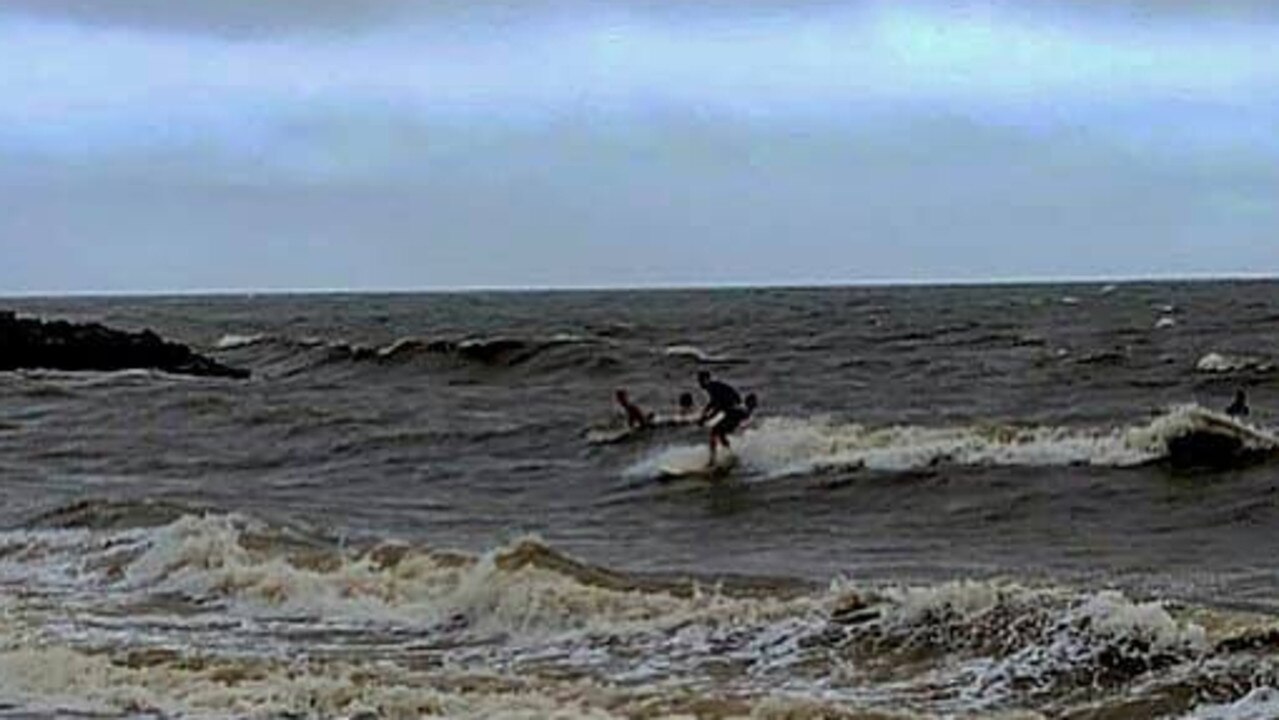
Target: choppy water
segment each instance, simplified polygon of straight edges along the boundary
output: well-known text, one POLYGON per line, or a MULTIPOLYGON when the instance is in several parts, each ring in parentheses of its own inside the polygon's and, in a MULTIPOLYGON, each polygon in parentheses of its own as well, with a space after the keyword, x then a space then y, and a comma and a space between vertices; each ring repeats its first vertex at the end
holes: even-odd
POLYGON ((26 300, 7 303, 26 313, 151 328, 255 372, 251 382, 183 379, 146 372, 0 374, 0 717, 77 713, 110 717, 590 716, 935 717, 1279 717, 1276 462, 1186 471, 1169 467, 1167 439, 1207 421, 1241 384, 1248 387, 1261 433, 1272 424, 1279 353, 1279 287, 1274 282, 1010 287, 26 300), (671 428, 613 443, 590 442, 613 418, 612 390, 626 386, 639 403, 667 413, 703 366, 762 398, 761 413, 735 442, 738 467, 724 482, 659 481, 660 467, 702 459, 704 438, 692 428, 671 428))

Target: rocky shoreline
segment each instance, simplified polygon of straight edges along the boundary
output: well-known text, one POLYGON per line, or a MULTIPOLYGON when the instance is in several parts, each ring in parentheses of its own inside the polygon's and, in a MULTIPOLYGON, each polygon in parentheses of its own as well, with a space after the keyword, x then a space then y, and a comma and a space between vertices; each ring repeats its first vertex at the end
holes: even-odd
POLYGON ((74 371, 107 371, 131 369, 151 369, 169 373, 194 376, 242 379, 250 377, 248 370, 227 366, 194 351, 186 345, 165 340, 150 330, 130 332, 113 329, 97 323, 74 323, 58 320, 50 321, 18 317, 13 311, 0 311, 0 371, 27 369, 50 369, 74 371))

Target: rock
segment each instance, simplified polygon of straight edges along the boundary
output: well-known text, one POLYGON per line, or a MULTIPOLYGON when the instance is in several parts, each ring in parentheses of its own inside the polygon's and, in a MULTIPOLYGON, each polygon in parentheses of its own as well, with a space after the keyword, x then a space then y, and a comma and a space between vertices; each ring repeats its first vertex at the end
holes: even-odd
POLYGON ((1196 431, 1168 439, 1169 460, 1175 467, 1192 468, 1227 468, 1241 466, 1256 458, 1257 451, 1248 448, 1242 439, 1228 435, 1211 432, 1196 431))
POLYGON ((112 329, 96 323, 87 324, 20 318, 13 311, 0 311, 0 371, 38 368, 76 371, 97 370, 151 369, 185 375, 242 379, 250 376, 249 371, 223 365, 193 351, 185 345, 164 340, 150 330, 135 333, 112 329))

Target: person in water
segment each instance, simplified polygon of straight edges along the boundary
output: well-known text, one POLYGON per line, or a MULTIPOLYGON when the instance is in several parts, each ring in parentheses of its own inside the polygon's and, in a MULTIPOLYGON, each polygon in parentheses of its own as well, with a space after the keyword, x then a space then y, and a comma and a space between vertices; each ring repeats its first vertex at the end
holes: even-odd
POLYGON ((699 426, 718 414, 720 418, 710 427, 709 440, 710 466, 715 464, 719 445, 732 450, 727 436, 739 428, 743 422, 752 415, 757 405, 757 400, 753 393, 747 396, 744 403, 738 391, 726 383, 714 380, 709 372, 702 371, 698 373, 698 383, 710 398, 697 422, 699 426))
POLYGON ((653 414, 646 414, 636 405, 630 400, 628 392, 623 389, 618 389, 615 394, 616 401, 623 409, 626 415, 627 428, 636 429, 645 429, 652 426, 653 414))
POLYGON ((1234 399, 1230 406, 1226 408, 1226 414, 1232 417, 1247 417, 1250 412, 1245 391, 1241 388, 1236 391, 1234 399))
POLYGON ((689 392, 682 392, 678 399, 678 408, 676 416, 676 421, 681 423, 686 422, 691 422, 697 418, 697 412, 694 406, 694 401, 693 394, 689 392))

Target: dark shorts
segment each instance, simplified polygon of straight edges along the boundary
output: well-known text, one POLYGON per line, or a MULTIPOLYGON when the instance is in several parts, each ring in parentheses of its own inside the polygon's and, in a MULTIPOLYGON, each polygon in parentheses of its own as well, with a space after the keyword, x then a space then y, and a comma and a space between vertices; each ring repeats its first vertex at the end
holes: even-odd
POLYGON ((740 408, 732 408, 723 412, 722 416, 719 421, 712 426, 712 431, 719 435, 726 435, 737 430, 740 426, 749 416, 747 412, 740 408))

